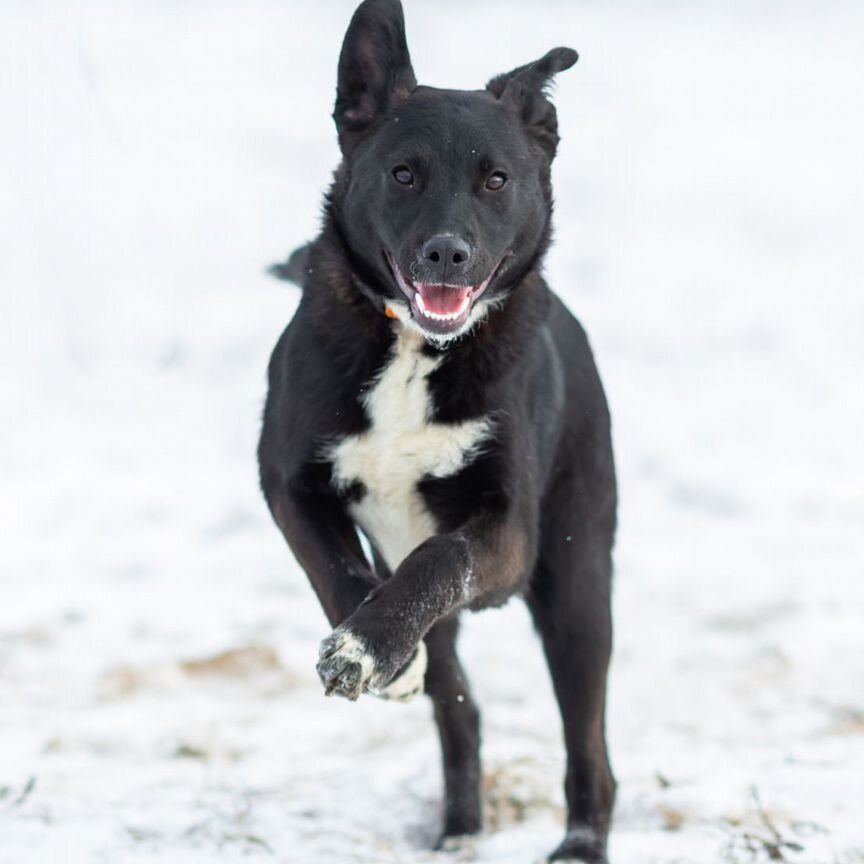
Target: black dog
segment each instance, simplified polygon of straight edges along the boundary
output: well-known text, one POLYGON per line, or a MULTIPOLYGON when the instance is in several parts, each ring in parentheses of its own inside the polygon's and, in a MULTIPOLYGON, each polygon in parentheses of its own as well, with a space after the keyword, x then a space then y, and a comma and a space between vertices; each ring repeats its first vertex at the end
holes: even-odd
POLYGON ((515 594, 524 594, 543 641, 563 720, 568 759, 565 786, 569 811, 566 839, 549 859, 603 862, 615 788, 603 734, 606 677, 611 645, 610 595, 611 555, 616 519, 616 490, 607 405, 584 331, 540 276, 549 239, 551 208, 550 167, 558 143, 556 111, 543 92, 553 75, 575 64, 577 53, 565 47, 491 81, 483 91, 449 91, 417 85, 408 53, 398 0, 365 0, 353 17, 340 54, 335 120, 344 159, 334 175, 321 235, 287 264, 281 275, 302 276, 303 300, 273 352, 259 457, 262 486, 270 509, 336 629, 322 642, 318 670, 326 692, 356 699, 364 692, 401 699, 425 690, 432 699, 442 744, 446 791, 445 837, 479 832, 481 825, 479 717, 454 648, 459 610, 499 605, 515 594), (371 563, 361 547, 361 533, 372 547, 371 563))

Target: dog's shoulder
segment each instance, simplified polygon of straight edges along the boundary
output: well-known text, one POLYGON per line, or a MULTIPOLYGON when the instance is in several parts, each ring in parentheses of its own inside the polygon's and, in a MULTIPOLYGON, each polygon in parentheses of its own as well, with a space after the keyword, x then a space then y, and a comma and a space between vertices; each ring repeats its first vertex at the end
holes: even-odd
POLYGON ((386 362, 392 340, 384 328, 370 326, 369 313, 361 303, 342 301, 339 296, 339 274, 336 283, 320 272, 307 273, 303 294, 293 317, 273 348, 268 367, 268 386, 259 454, 266 460, 268 456, 289 474, 303 471, 309 463, 320 462, 322 443, 358 433, 369 425, 361 399, 364 390, 386 362))

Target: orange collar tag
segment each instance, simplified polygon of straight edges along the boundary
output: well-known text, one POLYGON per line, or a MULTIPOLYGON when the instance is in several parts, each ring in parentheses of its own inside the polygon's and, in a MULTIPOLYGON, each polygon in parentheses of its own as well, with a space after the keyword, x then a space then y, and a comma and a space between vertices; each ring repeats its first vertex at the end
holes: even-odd
POLYGON ((386 317, 392 319, 396 319, 397 317, 396 313, 388 306, 385 306, 384 313, 386 317))

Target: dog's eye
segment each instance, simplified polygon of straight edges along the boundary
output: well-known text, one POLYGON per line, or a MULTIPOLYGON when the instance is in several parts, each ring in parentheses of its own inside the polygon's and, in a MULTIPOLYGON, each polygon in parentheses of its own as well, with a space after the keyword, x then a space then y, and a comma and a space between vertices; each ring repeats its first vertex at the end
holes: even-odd
POLYGON ((395 180, 402 185, 412 185, 414 181, 414 175, 408 167, 404 165, 399 165, 393 169, 392 174, 395 180))
POLYGON ((507 181, 506 175, 502 172, 493 172, 486 181, 486 189, 492 191, 496 191, 501 189, 507 181))

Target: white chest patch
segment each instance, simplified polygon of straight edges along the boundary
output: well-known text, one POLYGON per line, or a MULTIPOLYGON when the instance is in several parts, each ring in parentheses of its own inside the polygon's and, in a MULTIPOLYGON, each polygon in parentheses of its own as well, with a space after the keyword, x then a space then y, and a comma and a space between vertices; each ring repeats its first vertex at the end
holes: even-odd
POLYGON ((404 327, 397 337, 389 363, 363 401, 371 426, 365 433, 345 438, 331 447, 328 454, 333 462, 333 481, 342 489, 361 482, 367 492, 360 501, 351 505, 351 516, 373 542, 392 572, 414 548, 437 532, 437 526, 418 489, 418 482, 426 476, 441 478, 455 474, 475 456, 491 428, 488 419, 480 418, 457 424, 430 423, 431 405, 427 377, 441 363, 441 358, 425 356, 422 352, 424 341, 422 336, 404 327))

